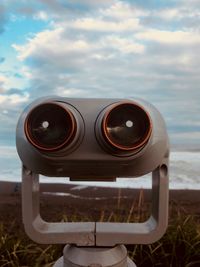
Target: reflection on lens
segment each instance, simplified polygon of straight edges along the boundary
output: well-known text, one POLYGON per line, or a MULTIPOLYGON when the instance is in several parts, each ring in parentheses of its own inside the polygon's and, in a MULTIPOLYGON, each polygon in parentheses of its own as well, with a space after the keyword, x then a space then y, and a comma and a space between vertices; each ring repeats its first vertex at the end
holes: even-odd
POLYGON ((75 134, 76 128, 76 122, 71 112, 63 106, 59 104, 55 103, 46 103, 40 105, 36 107, 29 113, 25 123, 25 132, 28 139, 34 146, 42 150, 51 151, 57 150, 71 142, 75 134))
POLYGON ((128 151, 137 149, 143 146, 148 140, 150 136, 151 132, 151 122, 149 117, 145 110, 141 107, 135 104, 131 103, 121 103, 114 106, 114 107, 107 111, 103 118, 102 127, 103 134, 107 142, 113 147, 124 151, 128 151))

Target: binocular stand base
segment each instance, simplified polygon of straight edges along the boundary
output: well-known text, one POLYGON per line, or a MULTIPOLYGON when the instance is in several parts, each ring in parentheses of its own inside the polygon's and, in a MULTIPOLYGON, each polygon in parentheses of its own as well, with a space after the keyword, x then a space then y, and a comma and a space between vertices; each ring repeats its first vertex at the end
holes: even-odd
POLYGON ((56 262, 53 267, 81 267, 79 266, 86 267, 110 267, 108 266, 117 267, 136 267, 136 266, 127 255, 127 250, 124 245, 120 245, 113 247, 78 247, 74 245, 66 245, 63 251, 63 257, 62 257, 57 261, 56 262))

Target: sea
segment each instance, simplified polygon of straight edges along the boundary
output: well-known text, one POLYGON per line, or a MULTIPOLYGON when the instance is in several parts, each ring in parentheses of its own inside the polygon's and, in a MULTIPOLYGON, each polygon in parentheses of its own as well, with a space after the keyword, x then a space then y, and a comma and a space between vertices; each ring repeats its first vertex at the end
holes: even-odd
MULTIPOLYGON (((170 164, 169 187, 172 189, 193 189, 200 190, 200 150, 196 149, 190 150, 185 150, 172 150, 170 154, 170 164)), ((48 177, 41 176, 40 181, 44 183, 65 183, 67 184, 72 183, 81 188, 89 186, 98 186, 132 188, 151 188, 151 179, 150 175, 146 175, 138 178, 118 178, 116 182, 70 182, 68 178, 48 177)), ((11 146, 0 146, 0 181, 6 181, 21 182, 21 163, 17 154, 15 147, 11 146)))

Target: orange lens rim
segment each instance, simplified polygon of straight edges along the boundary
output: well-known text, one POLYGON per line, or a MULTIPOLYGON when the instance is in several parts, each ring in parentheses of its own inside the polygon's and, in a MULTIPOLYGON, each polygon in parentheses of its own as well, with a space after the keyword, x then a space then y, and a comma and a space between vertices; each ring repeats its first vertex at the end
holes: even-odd
POLYGON ((132 102, 123 102, 121 103, 117 103, 113 105, 112 106, 110 109, 108 109, 104 115, 102 122, 102 131, 104 136, 106 140, 113 148, 123 151, 133 151, 143 147, 148 141, 151 135, 152 131, 152 122, 150 117, 148 113, 144 109, 144 108, 137 104, 132 102), (125 105, 131 105, 135 108, 137 108, 139 109, 145 114, 149 124, 148 129, 145 134, 141 139, 138 143, 137 141, 134 145, 127 147, 128 146, 124 146, 113 141, 108 131, 108 122, 110 114, 116 109, 123 106, 127 106, 125 105))
POLYGON ((55 151, 60 149, 69 144, 72 140, 76 133, 77 127, 76 121, 73 115, 70 110, 64 107, 64 105, 62 105, 55 103, 50 103, 46 102, 48 103, 41 104, 33 108, 29 113, 25 121, 24 128, 25 134, 29 142, 35 147, 40 150, 45 151, 55 151), (70 120, 70 131, 65 140, 60 144, 54 147, 51 147, 43 146, 36 141, 32 134, 31 129, 30 122, 30 118, 33 113, 36 109, 41 108, 45 105, 53 105, 57 106, 65 111, 67 115, 70 120))

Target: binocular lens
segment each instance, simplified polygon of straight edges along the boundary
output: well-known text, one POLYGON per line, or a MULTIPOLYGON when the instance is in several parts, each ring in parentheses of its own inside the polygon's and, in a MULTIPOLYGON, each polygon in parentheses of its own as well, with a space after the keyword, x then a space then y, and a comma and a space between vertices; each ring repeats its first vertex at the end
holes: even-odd
POLYGON ((56 103, 46 103, 38 106, 32 110, 29 114, 25 123, 25 132, 28 139, 34 146, 42 150, 53 151, 58 149, 68 144, 71 140, 75 133, 76 123, 74 117, 70 111, 66 109, 61 105, 56 103))
POLYGON ((143 146, 148 140, 150 136, 151 132, 151 122, 149 117, 147 113, 139 106, 135 104, 129 103, 116 104, 111 110, 106 113, 103 119, 103 133, 108 143, 113 146, 113 147, 124 151, 128 151, 137 149, 143 146))

